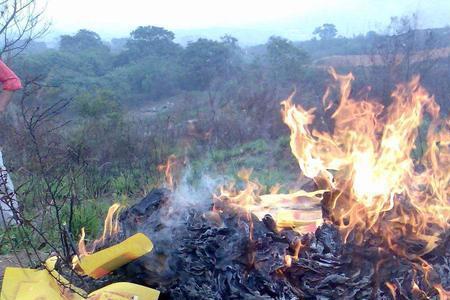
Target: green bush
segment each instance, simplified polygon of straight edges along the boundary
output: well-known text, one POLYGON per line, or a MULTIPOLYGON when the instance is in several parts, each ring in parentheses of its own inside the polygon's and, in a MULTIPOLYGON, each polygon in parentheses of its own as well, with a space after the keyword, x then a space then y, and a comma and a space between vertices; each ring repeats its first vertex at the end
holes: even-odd
POLYGON ((111 182, 112 191, 116 194, 121 195, 125 195, 133 193, 133 192, 137 187, 138 189, 137 183, 134 177, 131 173, 121 173, 119 176, 112 179, 111 182))
POLYGON ((84 228, 86 233, 86 239, 94 239, 98 237, 102 230, 105 216, 110 205, 105 201, 90 199, 89 200, 85 200, 78 204, 73 207, 72 218, 70 218, 70 208, 67 206, 65 206, 62 212, 62 218, 67 225, 70 226, 70 230, 75 237, 74 237, 77 241, 82 228, 84 228))
POLYGON ((11 226, 7 231, 0 228, 0 255, 11 253, 13 251, 19 251, 23 249, 27 249, 31 239, 33 239, 32 231, 29 228, 21 226, 11 226))

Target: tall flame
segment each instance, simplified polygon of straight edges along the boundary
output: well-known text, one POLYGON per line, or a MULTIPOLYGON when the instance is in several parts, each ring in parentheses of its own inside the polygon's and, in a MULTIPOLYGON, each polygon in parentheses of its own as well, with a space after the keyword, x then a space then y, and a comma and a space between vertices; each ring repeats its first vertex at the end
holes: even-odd
POLYGON ((119 232, 120 228, 119 227, 119 220, 118 218, 121 207, 121 205, 116 203, 111 206, 108 210, 107 216, 104 221, 104 226, 102 236, 92 242, 88 251, 85 241, 85 230, 83 227, 81 230, 80 239, 78 243, 78 249, 79 257, 87 256, 93 253, 96 249, 104 244, 106 240, 112 237, 119 232))
MULTIPOLYGON (((329 191, 331 195, 329 201, 330 219, 340 227, 346 240, 352 232, 357 241, 361 241, 368 232, 375 233, 383 237, 391 248, 400 254, 420 256, 432 250, 437 244, 439 235, 449 226, 450 211, 449 198, 449 121, 439 121, 439 107, 432 96, 419 84, 419 77, 415 77, 407 84, 398 85, 392 94, 392 104, 385 109, 382 105, 374 101, 351 99, 351 90, 352 74, 339 75, 332 69, 331 74, 338 84, 340 98, 339 103, 332 116, 334 123, 333 133, 313 131, 310 127, 314 119, 313 110, 308 111, 292 102, 293 94, 286 100, 281 103, 283 120, 291 131, 290 146, 304 175, 315 180, 318 186, 329 191), (427 152, 419 159, 414 161, 410 154, 414 151, 418 130, 426 112, 431 119, 427 137, 427 152), (396 242, 400 236, 420 240, 426 244, 418 253, 408 253, 396 242)), ((332 108, 332 102, 328 98, 332 93, 328 90, 323 101, 329 103, 327 108, 332 108)))
POLYGON ((318 190, 313 192, 295 191, 288 194, 277 194, 261 195, 262 187, 255 182, 250 181, 248 172, 242 177, 247 187, 241 191, 231 188, 222 188, 219 199, 228 201, 256 214, 260 219, 268 212, 275 218, 279 227, 295 227, 302 232, 313 230, 323 220, 320 205, 324 205, 325 217, 340 228, 345 241, 350 238, 355 242, 359 243, 372 234, 379 236, 391 250, 410 259, 419 258, 437 246, 440 234, 449 227, 450 213, 449 197, 450 163, 450 120, 439 120, 439 107, 432 96, 419 84, 419 76, 414 77, 409 83, 397 85, 391 96, 393 103, 386 108, 378 102, 367 99, 367 88, 364 99, 354 99, 351 95, 351 84, 354 79, 353 74, 341 75, 330 69, 330 73, 336 84, 327 89, 323 99, 326 110, 334 109, 332 117, 334 123, 333 132, 321 132, 311 128, 314 120, 314 109, 307 110, 293 103, 295 92, 282 102, 282 119, 290 130, 290 147, 303 174, 315 181, 318 190), (430 119, 425 144, 426 150, 421 157, 413 158, 412 154, 416 147, 416 141, 424 116, 430 119), (400 243, 404 240, 421 242, 422 248, 413 253, 400 243), (336 105, 331 98, 336 92, 340 98, 336 105))
POLYGON ((176 169, 178 162, 177 157, 174 155, 170 155, 167 160, 166 164, 162 164, 157 167, 158 171, 163 172, 164 174, 165 180, 165 184, 168 189, 173 191, 175 187, 176 183, 176 181, 174 177, 175 175, 176 169))

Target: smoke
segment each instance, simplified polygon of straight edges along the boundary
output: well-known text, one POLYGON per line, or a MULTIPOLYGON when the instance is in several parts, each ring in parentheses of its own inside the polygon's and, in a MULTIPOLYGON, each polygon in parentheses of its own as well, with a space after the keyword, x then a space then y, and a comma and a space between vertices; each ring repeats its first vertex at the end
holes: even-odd
MULTIPOLYGON (((201 217, 212 208, 214 191, 227 179, 222 176, 213 176, 205 171, 199 176, 193 173, 192 169, 187 167, 179 178, 172 192, 164 188, 155 189, 138 203, 129 209, 122 215, 121 224, 122 232, 127 236, 139 232, 146 234, 152 241, 154 245, 153 251, 140 260, 148 268, 146 272, 146 280, 151 283, 154 278, 156 283, 162 278, 172 278, 176 272, 176 266, 173 266, 177 251, 183 247, 183 240, 179 238, 189 236, 189 230, 190 218, 201 217), (196 178, 193 183, 192 178, 196 178)), ((134 264, 130 264, 129 268, 133 268, 134 264)))
POLYGON ((181 179, 177 183, 168 200, 165 205, 164 210, 166 214, 162 220, 164 225, 168 227, 175 227, 186 223, 190 210, 202 211, 202 212, 210 210, 213 203, 212 198, 218 187, 226 183, 228 179, 223 176, 208 174, 205 169, 201 171, 200 178, 193 180, 192 179, 195 175, 191 167, 187 167, 183 172, 181 179))
POLYGON ((219 187, 230 180, 224 176, 214 175, 204 169, 194 171, 191 167, 186 166, 183 171, 177 172, 181 175, 175 177, 174 185, 170 186, 166 183, 159 188, 153 190, 143 199, 138 203, 132 207, 124 214, 123 219, 127 219, 131 220, 128 215, 138 215, 141 222, 121 223, 125 233, 131 231, 142 232, 152 239, 155 245, 168 245, 173 242, 178 242, 172 240, 173 236, 178 232, 186 229, 186 225, 193 212, 197 214, 202 214, 210 211, 213 205, 213 195, 219 187))

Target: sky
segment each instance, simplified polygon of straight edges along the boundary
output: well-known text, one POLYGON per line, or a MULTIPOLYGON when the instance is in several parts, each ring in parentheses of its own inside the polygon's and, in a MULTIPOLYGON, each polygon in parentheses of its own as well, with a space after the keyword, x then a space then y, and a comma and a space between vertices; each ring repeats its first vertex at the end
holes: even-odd
POLYGON ((450 25, 450 1, 446 0, 272 0, 131 0, 124 1, 111 0, 47 0, 46 18, 52 23, 50 36, 56 36, 62 33, 73 33, 82 28, 92 30, 98 33, 105 39, 128 36, 130 31, 141 25, 151 25, 164 27, 175 32, 180 41, 200 36, 212 38, 217 38, 226 33, 236 36, 242 44, 255 44, 265 42, 270 35, 279 35, 295 40, 309 39, 314 28, 324 23, 332 23, 336 25, 339 35, 350 36, 372 30, 379 31, 388 24, 391 16, 418 14, 419 26, 424 28, 439 27, 450 25))

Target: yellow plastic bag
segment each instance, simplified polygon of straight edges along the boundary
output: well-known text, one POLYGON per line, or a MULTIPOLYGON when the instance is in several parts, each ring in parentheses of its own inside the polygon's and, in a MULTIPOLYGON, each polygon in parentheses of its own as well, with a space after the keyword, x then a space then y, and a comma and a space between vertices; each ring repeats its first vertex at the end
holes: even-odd
POLYGON ((53 276, 46 270, 38 270, 22 268, 16 268, 8 267, 5 271, 0 299, 3 300, 33 300, 37 299, 42 300, 48 299, 49 300, 67 300, 65 299, 77 300, 86 299, 73 292, 60 286, 53 276))
POLYGON ((94 293, 89 294, 88 300, 98 300, 102 299, 107 300, 128 300, 132 299, 141 300, 154 300, 158 299, 159 295, 159 291, 131 283, 120 282, 112 284, 93 292, 94 293))
MULTIPOLYGON (((157 300, 159 296, 159 291, 149 288, 131 283, 121 282, 112 284, 95 291, 88 295, 83 290, 73 286, 69 281, 58 273, 55 269, 57 257, 50 257, 45 263, 46 270, 39 270, 23 268, 6 268, 4 276, 2 288, 0 296, 0 300, 81 300, 85 299, 90 300, 128 300, 132 299, 141 300, 157 300)), ((152 243, 144 234, 138 233, 119 244, 90 255, 82 257, 77 263, 77 267, 81 270, 84 275, 88 275, 94 278, 99 278, 109 273, 119 267, 151 251, 153 247, 152 243)))
MULTIPOLYGON (((10 267, 5 270, 4 280, 0 297, 0 300, 95 300, 128 300, 132 299, 141 300, 157 300, 159 296, 159 291, 135 284, 123 282, 115 283, 95 291, 85 297, 73 292, 71 290, 60 285, 52 275, 46 270, 39 270, 20 268, 12 268, 10 267)), ((81 289, 77 289, 78 292, 85 293, 81 289)))
POLYGON ((153 248, 152 242, 143 233, 138 233, 118 244, 90 255, 84 256, 79 259, 76 263, 75 261, 76 269, 80 269, 80 273, 96 279, 100 278, 106 275, 116 269, 150 252, 153 248))

